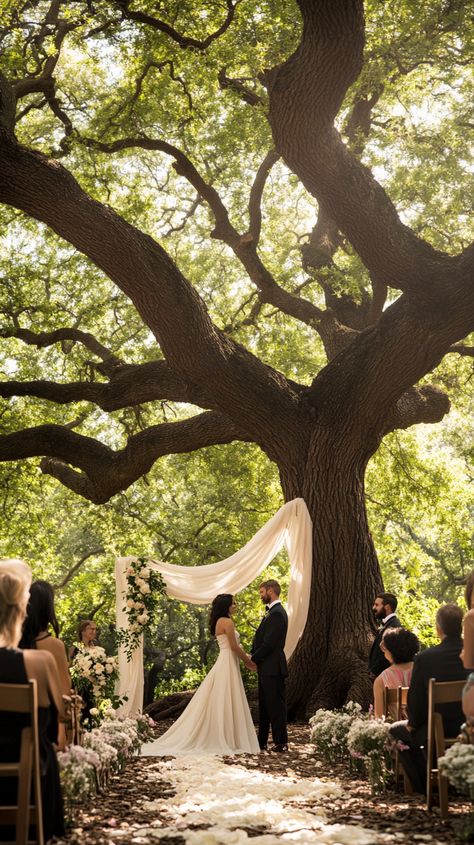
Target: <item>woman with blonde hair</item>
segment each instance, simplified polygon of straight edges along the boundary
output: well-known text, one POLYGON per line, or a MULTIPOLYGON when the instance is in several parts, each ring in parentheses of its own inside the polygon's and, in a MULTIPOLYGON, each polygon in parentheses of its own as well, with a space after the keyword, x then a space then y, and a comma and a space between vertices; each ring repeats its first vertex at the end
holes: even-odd
MULTIPOLYGON (((53 744, 57 739, 58 716, 64 719, 64 709, 56 677, 56 667, 54 659, 49 652, 26 649, 22 651, 17 648, 21 636, 23 622, 25 618, 31 582, 31 571, 24 561, 17 559, 0 560, 0 683, 24 684, 30 679, 36 680, 38 696, 38 718, 41 767, 41 786, 43 806, 43 830, 45 842, 53 836, 61 836, 65 833, 62 801, 57 760, 53 744)), ((0 713, 0 762, 7 762, 18 759, 21 732, 27 718, 24 714, 0 713)), ((15 802, 17 790, 17 779, 2 779, 2 803, 15 802)), ((11 838, 7 829, 0 829, 0 841, 5 841, 4 830, 7 839, 11 838)))

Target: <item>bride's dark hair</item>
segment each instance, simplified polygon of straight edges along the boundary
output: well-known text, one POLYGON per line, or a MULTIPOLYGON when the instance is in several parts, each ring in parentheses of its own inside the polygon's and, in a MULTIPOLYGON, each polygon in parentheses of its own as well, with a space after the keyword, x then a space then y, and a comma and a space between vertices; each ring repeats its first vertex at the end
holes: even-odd
POLYGON ((215 630, 218 619, 222 617, 226 617, 229 618, 229 609, 233 602, 233 595, 229 594, 218 594, 212 602, 209 620, 209 626, 211 635, 215 635, 215 630))

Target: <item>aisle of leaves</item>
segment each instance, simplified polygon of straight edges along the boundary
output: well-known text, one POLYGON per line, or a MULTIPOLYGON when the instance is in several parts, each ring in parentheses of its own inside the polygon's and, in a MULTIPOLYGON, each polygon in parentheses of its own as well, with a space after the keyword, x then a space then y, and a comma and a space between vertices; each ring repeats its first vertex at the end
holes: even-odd
MULTIPOLYGON (((287 755, 260 754, 258 767, 264 772, 301 778, 317 778, 340 781, 343 793, 337 798, 326 798, 323 803, 328 823, 348 824, 374 831, 374 845, 407 844, 428 842, 432 845, 454 845, 460 842, 460 829, 469 811, 469 805, 460 797, 450 797, 450 819, 446 822, 441 821, 438 810, 428 813, 418 797, 387 791, 384 795, 372 797, 368 783, 362 779, 354 779, 341 764, 330 768, 314 754, 309 742, 308 726, 290 726, 290 751, 287 755)), ((76 808, 73 824, 67 837, 60 841, 66 845, 145 845, 152 840, 139 834, 144 827, 161 822, 164 827, 170 824, 169 817, 156 811, 148 812, 143 806, 143 802, 172 797, 173 789, 165 780, 155 781, 146 779, 146 770, 156 763, 155 758, 136 758, 129 762, 125 771, 111 780, 107 793, 98 797, 82 808, 76 808)), ((161 845, 184 845, 178 823, 175 835, 160 839, 161 845)), ((245 757, 228 758, 228 764, 245 765, 245 757)), ((249 837, 264 833, 263 829, 249 828, 247 832, 249 837)), ((249 766, 255 769, 254 765, 249 757, 249 766)), ((166 727, 161 723, 160 732, 166 727)))

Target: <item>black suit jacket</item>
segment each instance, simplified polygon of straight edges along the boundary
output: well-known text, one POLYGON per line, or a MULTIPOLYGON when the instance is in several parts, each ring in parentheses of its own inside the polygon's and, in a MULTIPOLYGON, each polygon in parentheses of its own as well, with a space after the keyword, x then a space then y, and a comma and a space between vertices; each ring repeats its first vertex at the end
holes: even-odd
POLYGON ((285 678, 288 674, 287 664, 284 649, 288 625, 288 619, 287 614, 280 602, 271 608, 262 620, 255 634, 252 646, 252 659, 256 664, 260 675, 279 675, 285 678))
MULTIPOLYGON (((430 678, 434 678, 438 681, 464 680, 470 672, 463 667, 459 656, 463 645, 461 637, 446 637, 440 644, 422 651, 415 657, 413 671, 407 699, 408 723, 414 729, 413 738, 419 745, 423 744, 426 740, 428 713, 428 690, 430 678)), ((436 708, 442 715, 446 735, 451 737, 457 735, 464 718, 460 703, 440 705, 436 708)))
POLYGON ((380 648, 380 644, 385 630, 391 627, 402 627, 400 620, 396 616, 392 616, 379 630, 375 638, 370 651, 368 665, 369 673, 375 676, 380 675, 390 664, 385 657, 384 654, 380 648))

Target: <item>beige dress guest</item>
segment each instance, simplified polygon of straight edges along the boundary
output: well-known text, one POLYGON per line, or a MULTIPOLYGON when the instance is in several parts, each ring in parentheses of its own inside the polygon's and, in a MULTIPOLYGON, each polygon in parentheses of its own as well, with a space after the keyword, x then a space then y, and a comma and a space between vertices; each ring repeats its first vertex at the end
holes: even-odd
MULTIPOLYGON (((72 681, 70 676, 65 645, 62 640, 52 636, 49 632, 42 632, 35 638, 35 642, 37 650, 42 650, 51 654, 55 662, 56 668, 56 678, 59 691, 61 696, 71 696, 72 681)), ((58 746, 63 750, 67 742, 65 726, 63 722, 60 721, 58 731, 58 746)))

